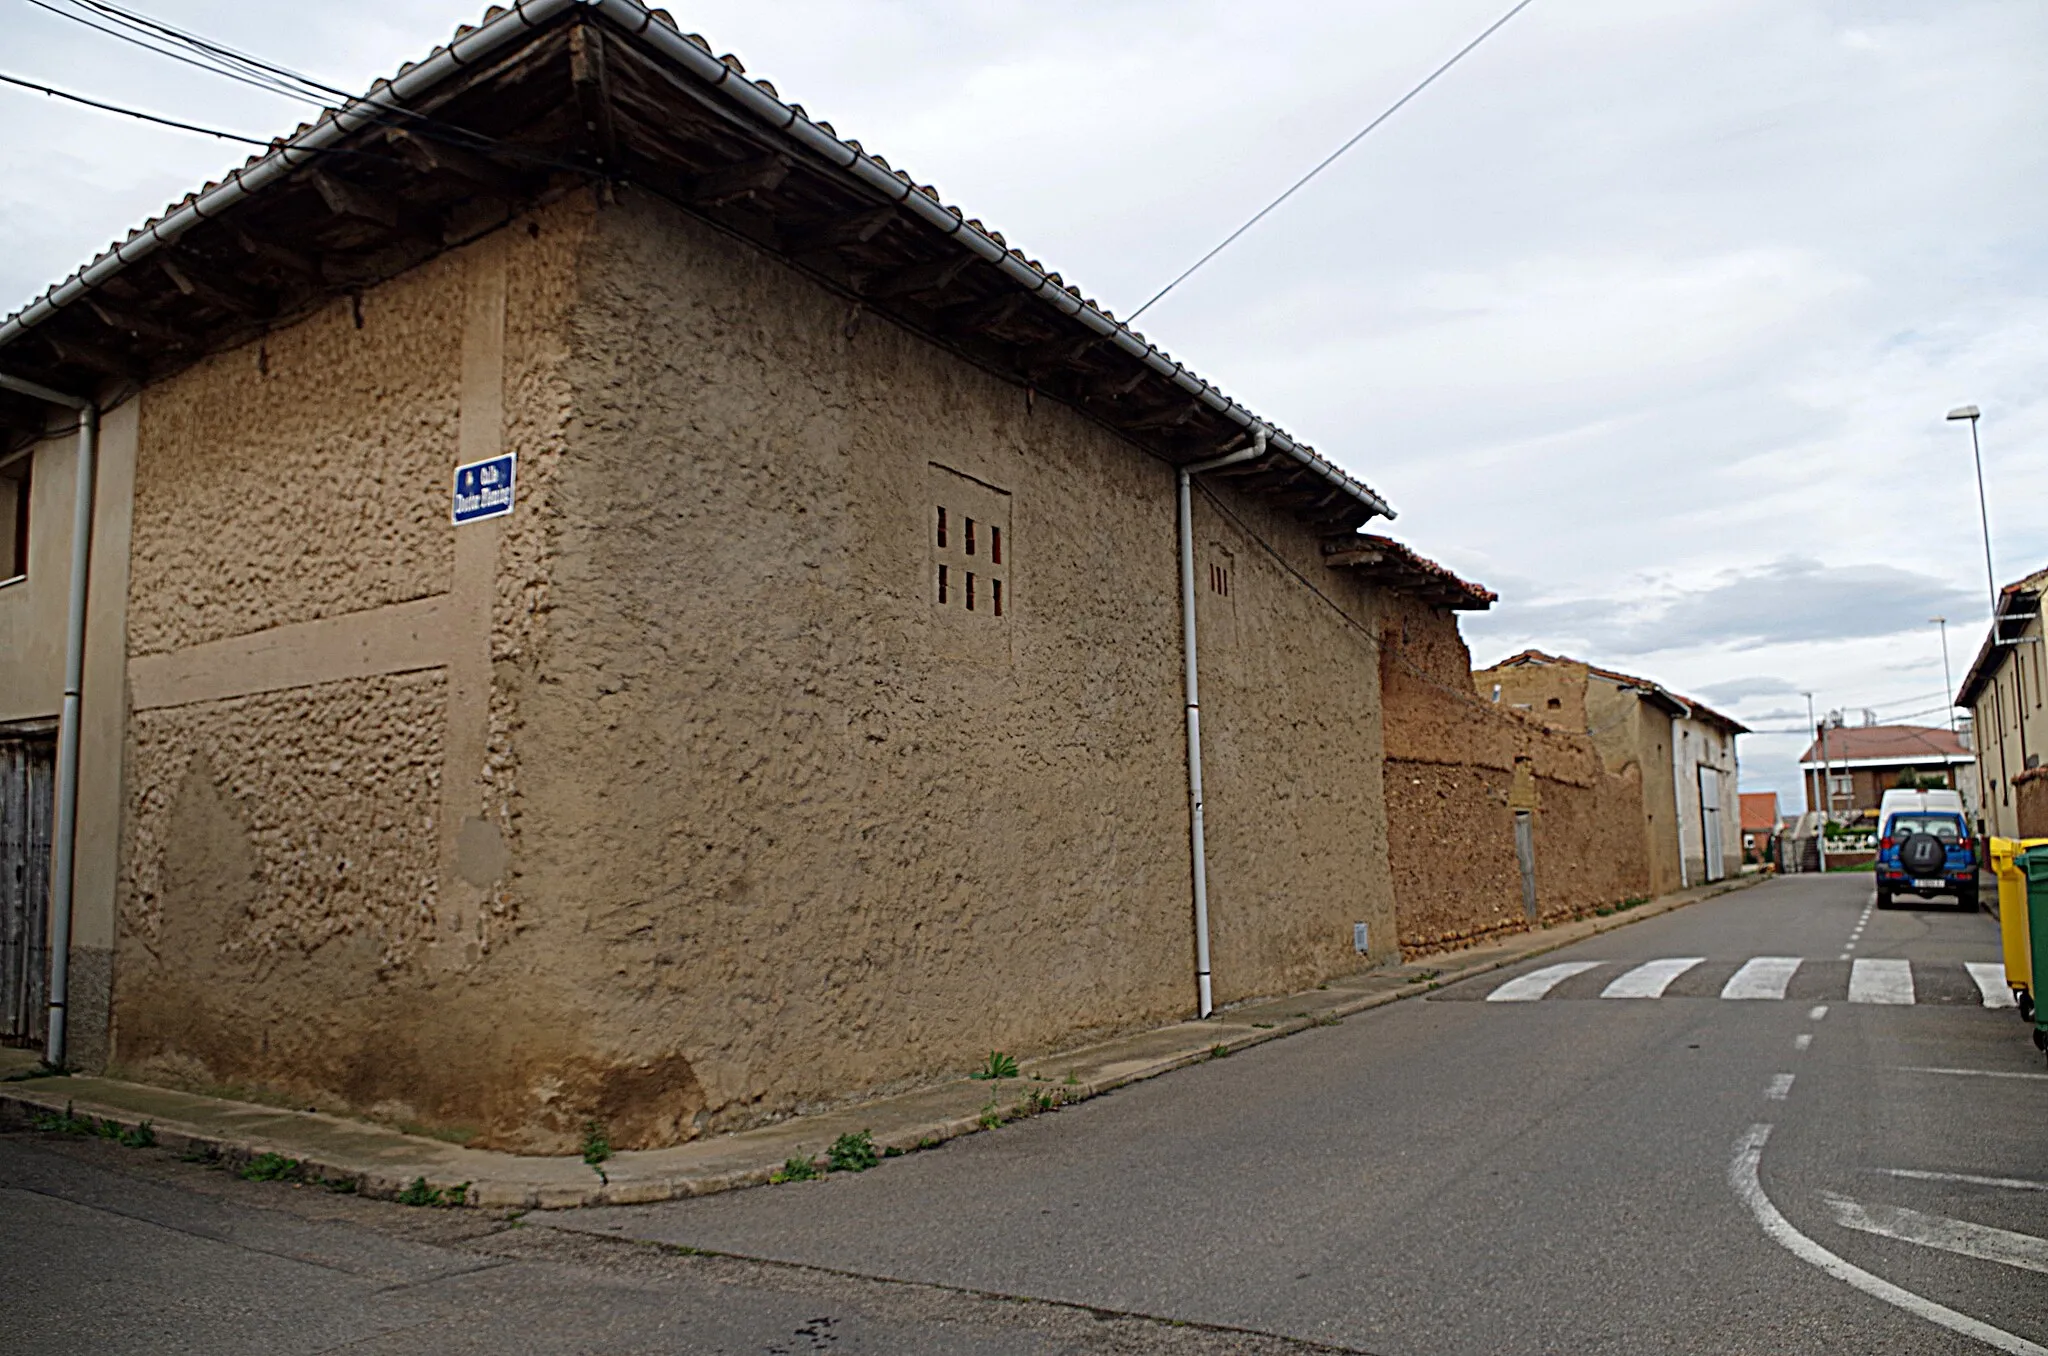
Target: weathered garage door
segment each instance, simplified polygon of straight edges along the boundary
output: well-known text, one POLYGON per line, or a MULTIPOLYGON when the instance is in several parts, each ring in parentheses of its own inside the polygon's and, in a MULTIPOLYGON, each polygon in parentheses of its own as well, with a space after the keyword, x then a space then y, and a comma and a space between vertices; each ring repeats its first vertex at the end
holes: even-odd
POLYGON ((40 1042, 46 1030, 47 918, 54 775, 54 745, 47 740, 0 739, 0 1043, 21 1044, 40 1042))

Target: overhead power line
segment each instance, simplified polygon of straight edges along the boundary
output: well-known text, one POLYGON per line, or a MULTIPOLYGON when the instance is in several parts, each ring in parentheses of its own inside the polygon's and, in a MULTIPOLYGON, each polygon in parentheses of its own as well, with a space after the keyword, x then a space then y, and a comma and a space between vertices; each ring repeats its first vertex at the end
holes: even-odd
POLYGON ((1510 9, 1340 146, 1193 264, 1156 293, 1125 320, 1131 323, 1239 238, 1422 92, 1531 4, 1534 0, 1519 0, 1510 9))
POLYGON ((0 81, 9 84, 104 111, 155 124, 225 140, 260 147, 272 145, 269 141, 176 120, 129 108, 100 101, 0 72, 0 81))

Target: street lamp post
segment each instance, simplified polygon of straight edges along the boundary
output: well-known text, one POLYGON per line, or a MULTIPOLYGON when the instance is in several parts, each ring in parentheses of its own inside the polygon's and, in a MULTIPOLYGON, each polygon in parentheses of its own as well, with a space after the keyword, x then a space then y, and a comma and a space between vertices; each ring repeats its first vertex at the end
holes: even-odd
POLYGON ((1945 617, 1936 617, 1928 619, 1940 628, 1942 656, 1944 667, 1945 697, 1948 703, 1947 707, 1948 723, 1951 733, 1955 732, 1955 715, 1954 692, 1951 675, 1950 662, 1946 640, 1945 617))
POLYGON ((1826 785, 1825 730, 1816 725, 1814 719, 1813 692, 1804 692, 1809 710, 1809 727, 1815 729, 1822 754, 1822 769, 1818 779, 1819 793, 1822 802, 1816 824, 1817 865, 1820 872, 1824 874, 1826 870, 1825 830, 1827 817, 1825 797, 1829 794, 1826 785))
POLYGON ((1988 511, 1981 460, 1981 451, 1978 436, 1978 422, 1981 416, 1980 408, 1973 404, 1953 408, 1945 417, 1950 421, 1967 420, 1970 427, 1980 509, 1980 517, 1985 553, 1989 597, 1994 627, 1997 619, 1998 595, 1988 523, 1988 511))

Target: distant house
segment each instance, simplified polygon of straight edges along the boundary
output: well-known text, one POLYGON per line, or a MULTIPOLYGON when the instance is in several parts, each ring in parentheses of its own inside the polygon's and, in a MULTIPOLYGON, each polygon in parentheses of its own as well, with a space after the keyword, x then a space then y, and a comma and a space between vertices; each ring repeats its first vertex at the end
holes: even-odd
POLYGON ((1745 864, 1762 863, 1771 859, 1771 850, 1777 831, 1779 816, 1776 792, 1739 793, 1743 858, 1745 864))
POLYGON ((1979 745, 1980 816, 1990 833, 2012 837, 2048 834, 2048 800, 2036 807, 2023 788, 2041 786, 2041 779, 2024 776, 2040 766, 2048 738, 2048 710, 2044 710, 2043 633, 2040 612, 2044 586, 2048 586, 2048 571, 2043 569, 2002 588, 1994 624, 1958 690, 1956 703, 1973 711, 1973 744, 1979 745))
POLYGON ((1650 868, 1651 893, 1658 894, 1724 878, 1740 844, 1736 737, 1748 727, 1654 681, 1530 649, 1472 675, 1480 696, 1562 729, 1589 734, 1611 772, 1640 769, 1641 814, 1650 868))
POLYGON ((1975 762, 1975 756, 1956 733, 1945 728, 1898 725, 1829 728, 1825 732, 1825 747, 1817 738, 1800 757, 1802 777, 1808 808, 1823 807, 1837 819, 1876 813, 1882 797, 1909 769, 1923 780, 1939 779, 1942 784, 1969 790, 1964 772, 1975 762), (1828 780, 1824 800, 1820 784, 1823 775, 1828 780))
POLYGON ((1456 613, 1490 607, 1494 595, 1384 538, 1361 535, 1324 545, 1327 562, 1348 564, 1364 583, 1384 592, 1379 641, 1388 855, 1399 943, 1405 951, 1461 946, 1534 925, 1572 918, 1652 891, 1641 813, 1642 791, 1638 769, 1609 767, 1586 730, 1565 728, 1485 700, 1470 688, 1470 654, 1459 633, 1456 613))

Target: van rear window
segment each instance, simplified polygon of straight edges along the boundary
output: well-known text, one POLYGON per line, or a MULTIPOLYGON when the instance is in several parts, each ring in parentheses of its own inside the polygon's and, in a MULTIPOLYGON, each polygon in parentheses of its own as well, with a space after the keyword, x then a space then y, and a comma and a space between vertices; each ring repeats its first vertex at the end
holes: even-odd
POLYGON ((1915 833, 1930 833, 1946 841, 1954 841, 1964 836, 1961 820, 1955 816, 1928 814, 1898 814, 1893 817, 1888 836, 1901 839, 1915 833))

